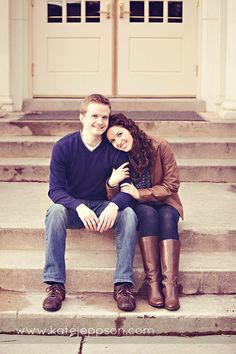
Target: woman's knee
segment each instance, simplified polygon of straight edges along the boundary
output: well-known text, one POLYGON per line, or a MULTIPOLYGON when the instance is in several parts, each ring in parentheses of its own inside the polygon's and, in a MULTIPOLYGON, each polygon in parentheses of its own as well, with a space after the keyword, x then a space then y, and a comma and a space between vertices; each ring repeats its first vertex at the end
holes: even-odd
POLYGON ((141 237, 146 236, 154 236, 158 234, 159 221, 159 217, 157 212, 153 207, 143 204, 139 204, 141 205, 136 206, 134 210, 137 215, 138 219, 138 226, 139 232, 141 237))
POLYGON ((160 235, 159 235, 162 240, 167 239, 179 239, 178 229, 179 213, 174 207, 166 205, 159 209, 160 220, 160 224, 159 229, 160 235))
POLYGON ((140 204, 136 206, 135 206, 134 210, 139 219, 147 219, 145 220, 155 219, 157 217, 157 213, 156 210, 152 207, 144 204, 140 204))
POLYGON ((166 224, 178 223, 179 219, 179 214, 177 210, 173 207, 169 205, 164 205, 158 210, 160 217, 161 221, 166 224))

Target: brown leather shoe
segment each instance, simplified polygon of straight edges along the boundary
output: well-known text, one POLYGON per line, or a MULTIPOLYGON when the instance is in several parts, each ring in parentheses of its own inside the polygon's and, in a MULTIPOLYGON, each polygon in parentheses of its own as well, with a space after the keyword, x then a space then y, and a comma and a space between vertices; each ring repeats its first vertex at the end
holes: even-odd
POLYGON ((46 292, 48 292, 48 294, 46 298, 44 299, 43 304, 43 309, 47 311, 51 311, 51 312, 59 310, 61 307, 62 302, 65 298, 66 291, 63 285, 57 284, 53 284, 46 288, 46 292))
POLYGON ((162 276, 160 259, 159 242, 159 238, 156 236, 147 236, 143 237, 140 237, 139 242, 140 249, 142 258, 145 275, 145 284, 148 301, 149 305, 159 308, 164 307, 164 299, 162 291, 162 276))
POLYGON ((123 311, 132 311, 135 309, 136 305, 135 300, 133 294, 133 285, 131 284, 129 285, 126 283, 123 284, 114 286, 114 299, 116 300, 118 308, 123 311))

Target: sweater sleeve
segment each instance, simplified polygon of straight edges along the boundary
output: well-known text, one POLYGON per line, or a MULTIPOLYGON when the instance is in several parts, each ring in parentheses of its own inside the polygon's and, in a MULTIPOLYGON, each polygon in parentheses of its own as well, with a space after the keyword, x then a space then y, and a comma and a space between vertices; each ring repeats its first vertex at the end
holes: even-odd
POLYGON ((74 209, 83 202, 79 199, 74 198, 66 192, 66 171, 67 161, 65 152, 63 146, 58 143, 57 142, 54 146, 52 153, 50 165, 49 191, 48 194, 52 201, 55 203, 61 204, 67 208, 74 209))
POLYGON ((179 188, 180 183, 179 178, 179 172, 174 155, 172 151, 168 142, 164 141, 159 145, 161 156, 161 161, 163 169, 163 180, 161 184, 155 185, 150 188, 143 189, 139 189, 140 202, 162 201, 173 193, 177 193, 179 188))

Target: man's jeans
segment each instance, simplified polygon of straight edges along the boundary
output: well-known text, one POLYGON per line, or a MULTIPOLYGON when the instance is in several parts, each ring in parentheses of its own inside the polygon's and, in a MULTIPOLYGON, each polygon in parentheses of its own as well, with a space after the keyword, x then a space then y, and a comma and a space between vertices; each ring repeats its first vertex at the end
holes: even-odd
MULTIPOLYGON (((45 265, 43 275, 43 282, 56 282, 65 283, 66 281, 65 259, 66 237, 66 229, 79 229, 85 227, 75 210, 68 209, 59 204, 53 204, 47 211, 45 222, 46 227, 45 232, 45 236, 46 240, 45 245, 45 265)), ((123 210, 119 211, 114 226, 116 230, 116 244, 117 260, 116 269, 114 277, 114 283, 121 282, 134 282, 133 271, 133 261, 135 253, 135 249, 137 238, 136 234, 137 216, 129 206, 123 210)), ((86 201, 83 202, 99 216, 109 203, 108 201, 86 201)))

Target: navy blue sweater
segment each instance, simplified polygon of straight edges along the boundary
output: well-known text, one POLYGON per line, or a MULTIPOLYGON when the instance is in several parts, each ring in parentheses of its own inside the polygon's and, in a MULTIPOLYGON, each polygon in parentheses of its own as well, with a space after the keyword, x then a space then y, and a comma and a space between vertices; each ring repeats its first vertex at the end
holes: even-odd
MULTIPOLYGON (((94 151, 89 151, 84 144, 81 138, 80 132, 75 132, 64 137, 55 144, 52 153, 50 168, 50 182, 48 195, 54 203, 62 204, 67 208, 74 209, 83 202, 83 199, 90 200, 107 200, 106 189, 106 180, 110 177, 113 168, 117 168, 122 164, 128 160, 127 155, 123 152, 117 150, 104 138, 100 145, 94 151)), ((131 201, 131 196, 120 191, 112 200, 121 210, 130 205, 131 201)), ((126 179, 122 183, 126 182, 130 183, 130 179, 126 179)))

